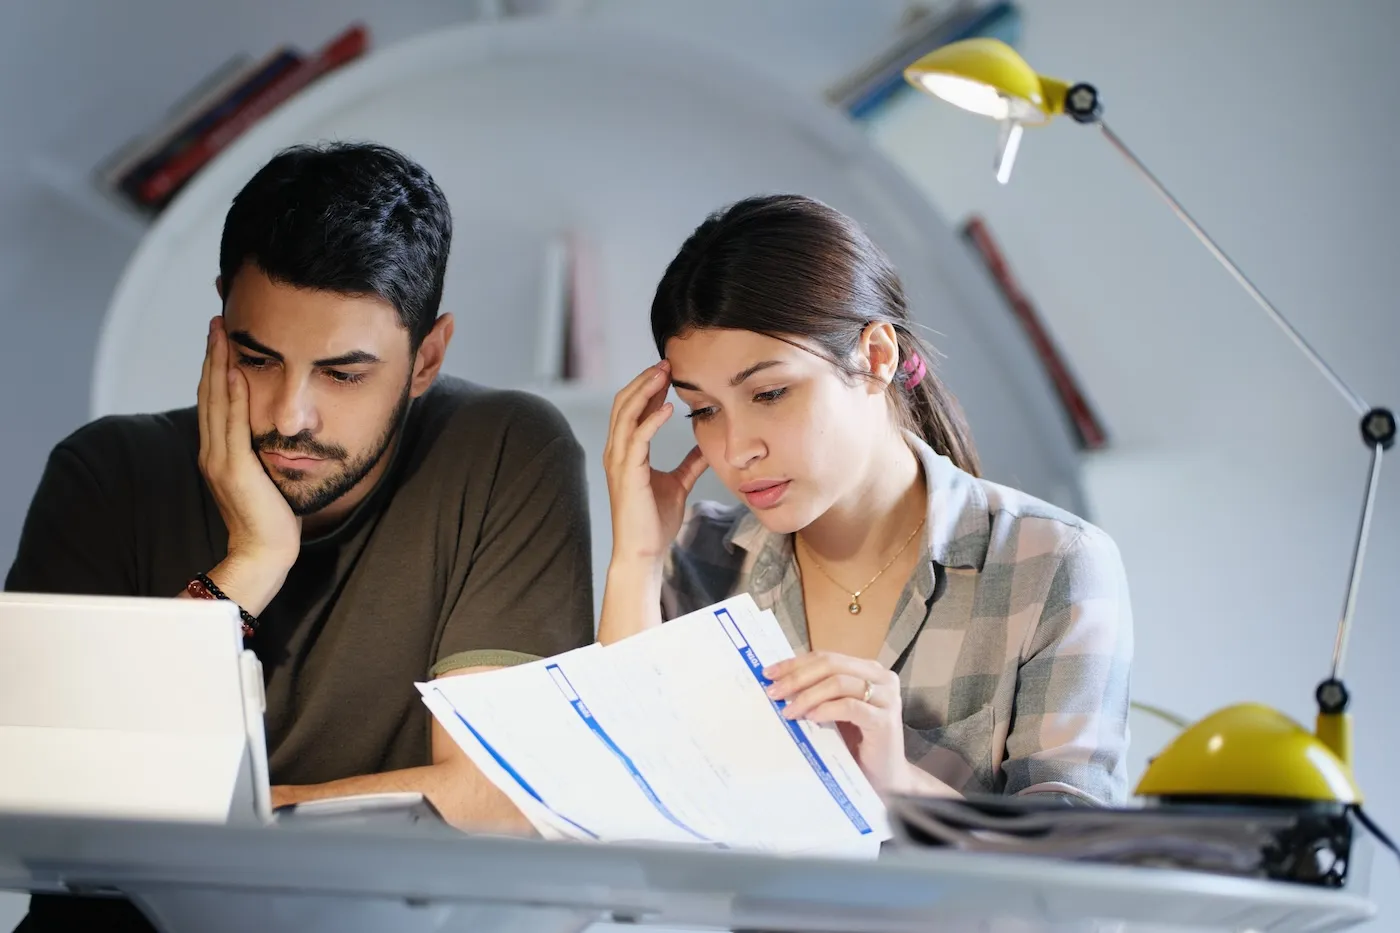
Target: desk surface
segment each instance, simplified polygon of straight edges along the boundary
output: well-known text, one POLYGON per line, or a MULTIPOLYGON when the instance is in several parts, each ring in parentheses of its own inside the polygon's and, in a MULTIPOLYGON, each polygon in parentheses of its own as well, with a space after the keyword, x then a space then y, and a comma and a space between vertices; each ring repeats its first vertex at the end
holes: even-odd
MULTIPOLYGON (((220 897, 247 906, 266 901, 389 903, 428 911, 486 905, 524 919, 530 912, 581 917, 578 928, 603 917, 651 925, 873 933, 937 929, 1096 929, 1092 921, 1125 921, 1128 929, 1259 929, 1280 933, 1343 930, 1373 916, 1373 906, 1358 895, 1299 886, 1173 871, 1065 863, 1047 860, 930 850, 893 852, 873 862, 775 857, 698 850, 572 844, 430 832, 381 832, 329 827, 270 828, 74 819, 0 814, 0 889, 116 888, 153 901, 194 897, 207 913, 220 897)), ((263 933, 274 933, 285 912, 260 916, 263 933)))

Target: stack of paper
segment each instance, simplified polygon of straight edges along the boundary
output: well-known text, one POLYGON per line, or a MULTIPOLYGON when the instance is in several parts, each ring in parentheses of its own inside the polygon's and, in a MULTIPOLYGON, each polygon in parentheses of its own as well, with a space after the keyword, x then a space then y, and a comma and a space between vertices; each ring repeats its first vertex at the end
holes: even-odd
POLYGON ((834 727, 784 719, 781 704, 768 698, 763 668, 794 655, 774 616, 743 594, 606 647, 597 644, 523 666, 417 685, 431 711, 477 765, 547 838, 692 844, 783 853, 873 855, 890 835, 883 803, 867 781, 834 727))
POLYGON ((894 796, 888 803, 895 838, 905 845, 955 848, 969 851, 1045 857, 1065 860, 1172 868, 1274 879, 1337 887, 1345 880, 1351 858, 1353 832, 1347 812, 1267 803, 1180 802, 1144 808, 1082 806, 1053 800, 985 795, 968 798, 894 796))

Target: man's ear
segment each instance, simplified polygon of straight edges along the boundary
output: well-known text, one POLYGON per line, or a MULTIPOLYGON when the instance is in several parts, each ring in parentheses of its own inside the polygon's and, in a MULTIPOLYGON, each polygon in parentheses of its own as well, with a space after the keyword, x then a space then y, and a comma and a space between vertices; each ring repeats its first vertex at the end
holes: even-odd
POLYGON ((857 351, 860 364, 877 382, 876 388, 881 392, 893 381, 898 372, 899 360, 898 336, 892 324, 885 322, 874 322, 866 326, 862 333, 857 351))
POLYGON ((410 396, 415 398, 423 394, 432 384, 443 364, 446 352, 454 331, 455 325, 453 317, 449 312, 438 317, 429 333, 425 336, 416 353, 410 389, 410 396))
POLYGON ((221 302, 226 301, 227 297, 225 293, 223 280, 221 275, 216 276, 215 284, 216 290, 221 302))

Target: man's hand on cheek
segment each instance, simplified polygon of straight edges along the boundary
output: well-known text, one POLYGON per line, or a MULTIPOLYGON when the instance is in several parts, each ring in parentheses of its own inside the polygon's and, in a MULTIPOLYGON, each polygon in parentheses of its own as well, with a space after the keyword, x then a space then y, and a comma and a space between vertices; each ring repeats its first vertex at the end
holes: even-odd
POLYGON ((209 574, 227 595, 254 616, 261 612, 276 594, 299 553, 301 522, 263 467, 252 446, 248 386, 243 373, 231 363, 231 351, 221 317, 212 319, 198 396, 200 442, 199 466, 228 530, 228 556, 209 574))

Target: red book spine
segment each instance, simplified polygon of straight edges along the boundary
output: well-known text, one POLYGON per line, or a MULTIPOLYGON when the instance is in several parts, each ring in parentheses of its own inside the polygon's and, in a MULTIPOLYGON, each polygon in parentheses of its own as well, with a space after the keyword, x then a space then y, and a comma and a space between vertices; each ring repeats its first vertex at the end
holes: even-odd
POLYGON ((227 145, 256 122, 294 94, 322 75, 363 54, 368 45, 368 33, 364 26, 356 25, 347 30, 319 51, 314 57, 287 71, 144 182, 139 190, 141 199, 147 203, 159 203, 175 190, 227 145))
POLYGON ((1107 446, 1107 434, 1040 320, 1032 304, 1019 286, 985 223, 978 217, 967 220, 963 234, 977 250, 1028 337, 1054 385, 1062 406, 1070 417, 1083 449, 1094 450, 1107 446))

